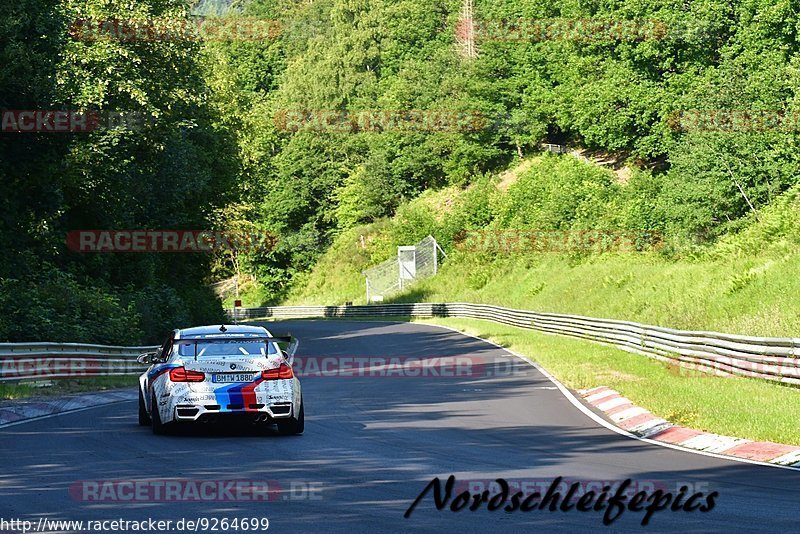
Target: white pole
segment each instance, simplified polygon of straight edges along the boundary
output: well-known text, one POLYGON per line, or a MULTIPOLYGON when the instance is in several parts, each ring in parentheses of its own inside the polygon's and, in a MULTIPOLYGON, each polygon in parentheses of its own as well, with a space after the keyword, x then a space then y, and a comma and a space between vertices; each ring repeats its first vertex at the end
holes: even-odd
POLYGON ((431 235, 431 237, 433 244, 433 264, 434 268, 433 269, 434 273, 432 274, 436 275, 438 271, 438 255, 437 251, 438 245, 435 239, 431 235))
POLYGON ((402 259, 400 253, 400 247, 398 246, 397 254, 398 272, 398 284, 399 290, 403 290, 403 272, 402 274, 403 268, 402 259))

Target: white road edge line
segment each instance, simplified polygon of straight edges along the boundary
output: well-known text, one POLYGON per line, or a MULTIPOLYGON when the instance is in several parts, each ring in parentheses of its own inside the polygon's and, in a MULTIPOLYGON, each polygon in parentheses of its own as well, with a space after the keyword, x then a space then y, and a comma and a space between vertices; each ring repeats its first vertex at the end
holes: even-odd
POLYGON ((485 342, 519 358, 535 368, 553 383, 566 398, 577 408, 588 417, 604 427, 618 434, 644 442, 684 452, 711 457, 719 459, 794 471, 800 471, 800 467, 787 466, 754 460, 686 448, 681 446, 652 439, 641 437, 626 431, 610 423, 590 410, 553 376, 537 363, 513 351, 494 342, 480 337, 451 327, 423 322, 416 324, 424 324, 448 330, 485 342))
POLYGON ((134 402, 134 399, 122 399, 86 407, 85 407, 68 410, 56 413, 43 415, 17 421, 1 424, 0 425, 0 430, 10 427, 41 420, 57 417, 63 415, 85 411, 102 407, 117 403, 130 402, 134 402))

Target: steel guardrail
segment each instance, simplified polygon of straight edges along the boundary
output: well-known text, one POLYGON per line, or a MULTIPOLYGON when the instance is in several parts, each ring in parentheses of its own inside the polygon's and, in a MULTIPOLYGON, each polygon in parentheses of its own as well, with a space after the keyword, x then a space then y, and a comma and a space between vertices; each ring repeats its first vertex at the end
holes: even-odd
POLYGON ((136 362, 136 358, 141 353, 156 350, 159 346, 111 346, 91 344, 42 342, 30 343, 0 343, 0 381, 9 381, 60 378, 84 378, 96 376, 113 376, 141 374, 146 367, 136 362))
POLYGON ((373 304, 362 306, 286 306, 236 309, 235 319, 232 309, 227 312, 234 320, 312 318, 408 317, 448 317, 481 319, 552 334, 563 335, 602 343, 647 356, 679 366, 725 376, 735 375, 800 385, 800 338, 769 338, 704 331, 681 330, 626 321, 565 314, 537 312, 484 304, 456 303, 403 303, 399 304, 373 304))
MULTIPOLYGON (((736 375, 800 385, 800 338, 775 338, 748 336, 714 332, 681 330, 626 321, 594 318, 575 315, 537 312, 484 304, 456 303, 404 303, 400 304, 375 304, 363 306, 287 306, 237 309, 235 318, 232 310, 228 310, 229 316, 237 321, 264 318, 289 319, 293 318, 446 317, 481 319, 552 334, 563 335, 603 343, 683 367, 727 376, 736 375)), ((155 346, 126 347, 71 343, 0 343, 0 381, 28 379, 125 375, 140 374, 144 366, 134 360, 140 353, 155 350, 155 346)))

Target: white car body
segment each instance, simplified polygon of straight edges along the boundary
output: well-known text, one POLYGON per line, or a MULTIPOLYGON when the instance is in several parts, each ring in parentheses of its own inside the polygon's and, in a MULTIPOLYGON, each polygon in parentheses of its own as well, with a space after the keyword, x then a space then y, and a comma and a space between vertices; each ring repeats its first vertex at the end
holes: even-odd
POLYGON ((236 417, 254 422, 276 423, 283 434, 302 434, 304 414, 300 382, 291 370, 291 362, 285 353, 280 349, 268 330, 262 327, 233 325, 216 325, 174 331, 154 356, 139 358, 152 365, 140 377, 140 424, 147 424, 152 421, 154 431, 160 433, 166 425, 179 422, 206 422, 236 417))

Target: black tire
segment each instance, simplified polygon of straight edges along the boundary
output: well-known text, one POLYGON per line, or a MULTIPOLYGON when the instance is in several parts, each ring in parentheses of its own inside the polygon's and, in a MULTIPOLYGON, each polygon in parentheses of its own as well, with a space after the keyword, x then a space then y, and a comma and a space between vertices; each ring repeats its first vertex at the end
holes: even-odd
POLYGON ((151 425, 151 419, 148 413, 147 413, 143 395, 141 389, 139 389, 139 401, 138 424, 141 426, 147 426, 151 425))
POLYGON ((161 421, 160 414, 158 408, 155 392, 154 391, 151 398, 152 424, 152 428, 153 434, 159 435, 163 435, 167 433, 167 426, 161 421))
POLYGON ((304 433, 304 405, 301 403, 299 414, 297 418, 290 418, 286 420, 279 420, 277 423, 278 430, 281 435, 298 435, 304 433))

